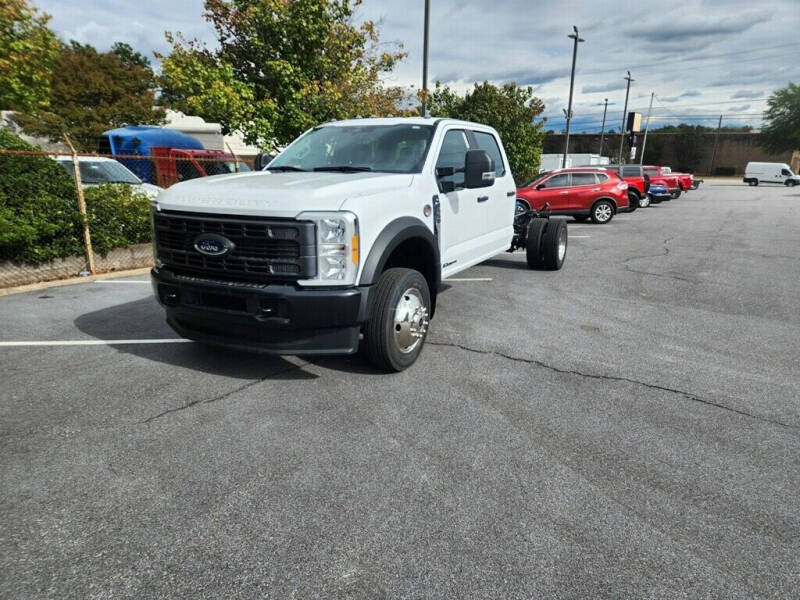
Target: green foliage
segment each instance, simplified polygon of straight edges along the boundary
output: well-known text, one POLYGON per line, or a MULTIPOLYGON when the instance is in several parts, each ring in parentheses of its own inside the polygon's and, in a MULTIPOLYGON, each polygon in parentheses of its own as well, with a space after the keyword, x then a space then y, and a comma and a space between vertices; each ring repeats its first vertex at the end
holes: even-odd
POLYGON ((542 150, 543 136, 543 122, 534 123, 535 118, 543 112, 545 106, 540 99, 533 96, 532 87, 521 88, 512 83, 500 86, 496 86, 489 83, 475 84, 474 88, 463 97, 437 82, 429 98, 429 113, 434 116, 455 118, 487 124, 495 128, 500 135, 508 157, 513 175, 518 183, 526 181, 538 173, 542 150))
POLYGON ((164 109, 154 109, 156 81, 148 60, 125 44, 115 44, 111 52, 99 52, 90 45, 83 45, 73 41, 68 45, 63 45, 58 55, 52 75, 49 108, 26 115, 20 115, 18 121, 26 133, 58 140, 63 132, 67 132, 76 148, 89 151, 97 149, 97 141, 103 131, 128 124, 157 124, 164 121, 164 109))
POLYGON ((768 152, 776 154, 787 151, 792 151, 800 149, 800 86, 790 82, 787 87, 778 90, 771 95, 767 101, 767 109, 764 114, 764 119, 769 123, 762 129, 761 140, 762 145, 768 152))
POLYGON ((169 56, 162 57, 162 100, 170 107, 220 122, 226 131, 240 129, 248 142, 268 148, 277 143, 287 143, 308 128, 323 122, 367 114, 398 114, 397 102, 402 98, 402 91, 381 86, 380 75, 391 71, 405 53, 379 49, 379 37, 374 23, 367 21, 358 26, 352 23, 361 0, 205 0, 205 18, 215 27, 219 48, 211 50, 197 41, 186 42, 179 36, 166 35, 173 47, 169 56))
MULTIPOLYGON (((65 169, 49 157, 24 155, 16 156, 0 154, 0 261, 11 261, 18 263, 40 264, 57 258, 84 254, 81 216, 77 208, 77 197, 74 182, 65 169)), ((104 255, 112 248, 149 241, 149 203, 146 197, 129 186, 107 185, 85 190, 90 227, 95 252, 104 255)), ((37 149, 5 130, 0 130, 0 149, 29 150, 37 149)))
POLYGON ((151 236, 149 217, 149 200, 146 195, 138 191, 133 186, 124 185, 104 185, 89 187, 84 192, 86 202, 93 247, 94 251, 102 255, 115 248, 150 242, 151 236))
POLYGON ((59 43, 55 35, 47 26, 50 16, 40 13, 25 0, 3 0, 0 4, 0 108, 9 110, 28 111, 45 108, 49 102, 50 82, 50 75, 53 63, 58 53, 59 43))

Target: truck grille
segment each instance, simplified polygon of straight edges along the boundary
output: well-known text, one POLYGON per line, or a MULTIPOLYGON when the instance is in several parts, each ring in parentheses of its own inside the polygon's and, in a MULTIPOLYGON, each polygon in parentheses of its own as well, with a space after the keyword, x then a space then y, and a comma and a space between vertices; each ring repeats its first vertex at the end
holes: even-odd
POLYGON ((154 230, 158 257, 162 263, 180 272, 218 276, 227 280, 262 281, 269 279, 293 280, 311 278, 316 275, 315 226, 310 222, 249 217, 171 212, 164 211, 154 214, 154 230), (199 235, 210 233, 222 236, 233 243, 233 249, 223 256, 210 256, 199 252, 195 247, 195 242, 199 235))

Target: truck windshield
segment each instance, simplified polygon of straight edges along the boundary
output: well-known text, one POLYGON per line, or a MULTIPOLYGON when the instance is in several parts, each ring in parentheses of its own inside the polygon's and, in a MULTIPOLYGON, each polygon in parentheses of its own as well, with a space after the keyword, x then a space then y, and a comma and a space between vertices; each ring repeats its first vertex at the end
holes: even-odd
MULTIPOLYGON (((93 184, 122 183, 136 185, 143 183, 140 179, 123 165, 113 160, 103 161, 90 161, 80 160, 79 167, 82 184, 93 184)), ((67 170, 73 176, 73 164, 71 160, 58 160, 59 164, 67 170)))
POLYGON ((370 171, 401 173, 415 173, 421 171, 433 134, 432 125, 400 124, 396 125, 373 125, 321 126, 309 132, 293 143, 268 165, 267 169, 312 171, 316 170, 335 171, 343 173, 370 171))

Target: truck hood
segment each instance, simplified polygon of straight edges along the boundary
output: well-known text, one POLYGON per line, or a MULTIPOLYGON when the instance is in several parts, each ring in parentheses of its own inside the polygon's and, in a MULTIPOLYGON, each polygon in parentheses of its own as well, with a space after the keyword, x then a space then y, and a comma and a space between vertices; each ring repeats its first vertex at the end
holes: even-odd
POLYGON ((200 178, 176 184, 161 193, 157 201, 160 210, 174 210, 194 212, 216 212, 228 214, 261 215, 289 218, 306 211, 338 211, 347 199, 387 192, 410 186, 413 181, 413 174, 302 172, 273 173, 261 171, 200 178))

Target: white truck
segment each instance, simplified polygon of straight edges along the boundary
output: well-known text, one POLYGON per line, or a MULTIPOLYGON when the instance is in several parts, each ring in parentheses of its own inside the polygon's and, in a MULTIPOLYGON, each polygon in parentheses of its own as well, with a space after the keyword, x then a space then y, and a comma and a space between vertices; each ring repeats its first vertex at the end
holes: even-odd
POLYGON ((516 188, 500 138, 494 129, 477 123, 420 117, 346 120, 324 124, 303 133, 262 171, 209 177, 176 184, 160 194, 151 207, 155 264, 151 275, 156 298, 165 307, 168 325, 185 337, 211 344, 276 354, 349 354, 361 350, 373 364, 384 370, 401 371, 415 362, 423 346, 442 280, 500 253, 524 247, 530 268, 560 269, 567 250, 567 224, 531 211, 515 216, 516 188))
POLYGON ((746 166, 743 182, 751 186, 756 186, 760 183, 776 183, 791 187, 800 184, 800 176, 793 173, 789 165, 782 163, 748 162, 746 166))

